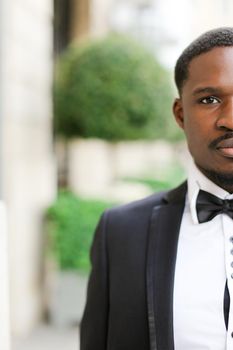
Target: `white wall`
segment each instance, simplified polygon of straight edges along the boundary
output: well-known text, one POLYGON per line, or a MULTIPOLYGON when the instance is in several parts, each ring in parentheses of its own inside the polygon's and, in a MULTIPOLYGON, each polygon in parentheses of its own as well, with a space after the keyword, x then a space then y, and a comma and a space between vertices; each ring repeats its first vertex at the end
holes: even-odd
MULTIPOLYGON (((7 220, 6 207, 2 200, 2 179, 4 173, 0 172, 0 278, 1 282, 0 295, 0 311, 1 309, 0 318, 0 348, 3 350, 10 350, 11 343, 10 338, 10 312, 9 289, 9 257, 7 229, 7 220)), ((0 56, 1 58, 4 51, 5 45, 5 29, 6 19, 5 14, 6 6, 7 2, 2 0, 0 3, 0 56)), ((3 166, 2 154, 3 144, 3 131, 2 124, 4 108, 3 105, 3 81, 1 78, 0 83, 0 170, 3 166)), ((3 60, 0 59, 0 77, 2 77, 4 73, 5 67, 3 60)))
POLYGON ((52 20, 53 13, 52 0, 42 0, 38 1, 30 0, 6 0, 6 24, 4 36, 4 49, 0 58, 4 63, 4 73, 2 77, 3 94, 3 126, 4 130, 3 149, 3 168, 1 173, 3 177, 4 199, 8 206, 9 236, 11 321, 13 332, 22 335, 28 333, 40 318, 42 310, 41 281, 42 245, 43 245, 42 226, 43 212, 54 197, 56 184, 55 177, 55 166, 52 149, 51 124, 52 111, 51 92, 53 63, 52 46, 52 20))
POLYGON ((1 282, 0 295, 0 311, 1 309, 0 316, 0 346, 1 350, 10 350, 10 324, 9 301, 9 281, 8 258, 8 253, 7 230, 7 217, 5 204, 0 200, 0 278, 1 282))
POLYGON ((147 0, 148 6, 143 8, 139 12, 137 4, 140 0, 112 0, 111 11, 109 14, 109 23, 110 27, 116 30, 125 32, 132 33, 139 38, 141 42, 149 44, 156 52, 159 56, 160 60, 169 68, 173 69, 176 60, 183 49, 194 39, 203 32, 216 27, 223 26, 232 26, 233 20, 233 2, 230 0, 147 0))
POLYGON ((92 37, 100 37, 104 35, 108 32, 109 26, 109 13, 111 9, 111 4, 112 0, 90 0, 90 33, 92 37))

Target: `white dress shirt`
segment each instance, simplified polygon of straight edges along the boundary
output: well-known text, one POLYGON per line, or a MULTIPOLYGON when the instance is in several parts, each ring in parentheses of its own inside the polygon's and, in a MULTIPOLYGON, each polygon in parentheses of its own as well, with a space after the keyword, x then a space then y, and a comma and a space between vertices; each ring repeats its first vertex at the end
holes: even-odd
POLYGON ((175 350, 233 350, 233 305, 230 306, 228 326, 228 331, 226 330, 223 307, 225 285, 227 280, 231 301, 233 298, 233 220, 225 214, 219 214, 215 218, 208 222, 199 224, 196 211, 196 199, 200 188, 222 199, 233 199, 233 194, 230 194, 212 182, 201 173, 193 163, 192 163, 188 178, 188 189, 183 217, 182 220, 178 244, 174 288, 173 319, 175 350))

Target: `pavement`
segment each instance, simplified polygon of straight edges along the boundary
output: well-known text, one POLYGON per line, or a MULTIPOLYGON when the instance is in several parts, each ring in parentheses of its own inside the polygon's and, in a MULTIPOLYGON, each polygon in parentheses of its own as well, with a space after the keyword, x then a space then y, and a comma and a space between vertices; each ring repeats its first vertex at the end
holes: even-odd
POLYGON ((79 340, 78 329, 77 327, 71 328, 61 328, 43 324, 33 331, 28 337, 23 339, 15 338, 12 339, 12 346, 11 350, 72 350, 79 350, 79 340))

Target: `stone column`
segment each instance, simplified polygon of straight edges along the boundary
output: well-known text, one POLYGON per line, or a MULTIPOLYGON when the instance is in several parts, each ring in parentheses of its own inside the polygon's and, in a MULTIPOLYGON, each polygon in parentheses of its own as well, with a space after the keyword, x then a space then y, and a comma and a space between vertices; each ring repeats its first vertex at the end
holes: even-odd
POLYGON ((113 0, 90 0, 90 5, 91 3, 90 10, 90 32, 93 37, 101 37, 107 34, 109 30, 109 24, 110 8, 113 0))
POLYGON ((4 134, 3 130, 4 110, 4 86, 2 78, 5 70, 5 66, 2 59, 5 48, 5 42, 6 18, 7 0, 2 0, 0 3, 0 278, 1 282, 0 295, 0 348, 3 350, 10 350, 10 330, 9 289, 9 269, 8 262, 9 256, 8 245, 7 226, 6 207, 2 200, 3 194, 3 138, 4 134))
POLYGON ((70 25, 71 31, 71 40, 76 41, 88 37, 90 33, 90 0, 72 0, 71 3, 71 17, 70 15, 71 21, 70 25))
POLYGON ((84 39, 88 37, 101 37, 107 34, 109 30, 109 13, 111 5, 113 0, 72 0, 71 3, 71 40, 77 41, 84 39))
POLYGON ((0 295, 0 343, 1 350, 10 350, 10 325, 9 304, 9 287, 8 264, 8 255, 7 232, 7 225, 6 208, 3 202, 0 200, 0 278, 1 282, 0 295))
POLYGON ((1 142, 3 149, 3 159, 1 173, 3 188, 3 198, 8 208, 8 225, 9 247, 11 324, 13 333, 19 335, 26 335, 41 318, 43 305, 42 296, 43 227, 42 226, 45 209, 55 197, 56 188, 55 165, 52 147, 52 91, 53 65, 53 0, 35 0, 3 0, 7 2, 6 27, 4 34, 4 49, 1 54, 0 60, 4 65, 4 71, 2 76, 3 100, 3 132, 4 138, 1 142))

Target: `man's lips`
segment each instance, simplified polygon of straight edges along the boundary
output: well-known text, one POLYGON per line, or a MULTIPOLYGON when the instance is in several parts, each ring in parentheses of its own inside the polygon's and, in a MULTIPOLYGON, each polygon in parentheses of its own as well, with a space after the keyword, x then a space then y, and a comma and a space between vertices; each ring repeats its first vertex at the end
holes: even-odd
POLYGON ((227 157, 233 158, 233 138, 229 138, 224 140, 223 140, 218 143, 216 148, 221 154, 227 157))
POLYGON ((223 140, 218 143, 217 148, 233 148, 233 138, 230 138, 223 140))

